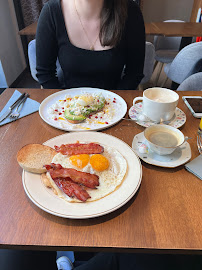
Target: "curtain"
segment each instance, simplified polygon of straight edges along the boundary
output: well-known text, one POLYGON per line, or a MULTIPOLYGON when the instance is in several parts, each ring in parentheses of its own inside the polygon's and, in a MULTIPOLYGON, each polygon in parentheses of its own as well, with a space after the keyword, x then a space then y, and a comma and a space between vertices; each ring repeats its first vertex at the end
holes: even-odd
POLYGON ((48 0, 20 0, 22 12, 24 22, 25 26, 25 27, 29 25, 38 20, 39 15, 41 10, 43 6, 48 0))

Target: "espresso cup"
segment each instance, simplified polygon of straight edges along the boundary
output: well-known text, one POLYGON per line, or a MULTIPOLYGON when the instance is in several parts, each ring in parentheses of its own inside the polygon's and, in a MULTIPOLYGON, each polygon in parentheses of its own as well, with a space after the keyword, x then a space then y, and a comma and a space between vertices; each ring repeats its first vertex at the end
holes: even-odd
POLYGON ((143 93, 143 97, 138 97, 134 98, 133 103, 133 107, 137 101, 142 101, 143 103, 143 115, 144 115, 151 120, 157 122, 170 120, 174 115, 179 99, 179 96, 175 91, 164 88, 156 87, 152 87, 154 88, 149 88, 144 91, 143 93))

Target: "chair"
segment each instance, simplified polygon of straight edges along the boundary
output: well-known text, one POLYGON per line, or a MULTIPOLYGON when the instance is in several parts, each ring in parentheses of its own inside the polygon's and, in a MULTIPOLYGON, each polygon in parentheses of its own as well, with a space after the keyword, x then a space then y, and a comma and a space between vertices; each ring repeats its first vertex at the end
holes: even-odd
POLYGON ((198 73, 193 74, 186 79, 181 83, 177 89, 177 91, 196 91, 201 90, 202 92, 202 72, 198 72, 198 73))
POLYGON ((168 78, 172 80, 174 82, 178 84, 180 84, 187 78, 191 75, 198 72, 202 71, 202 42, 197 42, 188 45, 181 50, 176 56, 172 62, 172 63, 167 64, 164 68, 164 70, 167 76, 166 80, 163 82, 162 87, 164 86, 168 78))
POLYGON ((190 20, 190 22, 199 22, 199 14, 200 10, 202 7, 202 0, 194 0, 193 3, 191 15, 190 20))
POLYGON ((36 80, 38 83, 38 80, 36 76, 36 72, 37 74, 36 69, 36 44, 35 46, 36 41, 35 39, 31 41, 30 41, 28 45, 28 56, 30 68, 31 74, 34 80, 36 80))
POLYGON ((155 58, 154 60, 155 54, 155 50, 154 45, 150 42, 146 42, 145 47, 145 56, 144 67, 143 74, 144 72, 144 77, 141 81, 138 88, 140 89, 138 90, 142 90, 142 85, 149 81, 152 75, 154 66, 155 58))
MULTIPOLYGON (((155 85, 157 85, 163 66, 163 64, 172 62, 175 57, 179 51, 179 49, 181 41, 181 37, 170 37, 158 36, 154 36, 155 55, 155 59, 156 61, 154 70, 159 62, 160 64, 159 70, 156 77, 155 85)), ((167 20, 163 22, 183 22, 185 21, 179 20, 167 20)))
MULTIPOLYGON (((144 75, 145 75, 140 84, 143 84, 147 82, 151 77, 153 70, 154 62, 154 58, 155 52, 154 45, 150 42, 146 42, 145 54, 144 71, 144 75)), ((28 55, 30 68, 31 74, 34 79, 34 80, 38 81, 38 79, 36 76, 37 71, 36 70, 36 41, 34 38, 28 45, 28 55)), ((63 77, 63 73, 60 65, 58 59, 56 63, 57 69, 57 76, 62 86, 64 81, 63 77)))
MULTIPOLYGON (((28 56, 30 68, 31 74, 34 80, 36 80, 38 83, 38 78, 36 76, 37 73, 36 68, 36 41, 35 39, 31 41, 30 41, 28 45, 28 56)), ((63 71, 62 70, 58 60, 56 61, 57 73, 58 79, 61 85, 65 84, 64 83, 63 71)))

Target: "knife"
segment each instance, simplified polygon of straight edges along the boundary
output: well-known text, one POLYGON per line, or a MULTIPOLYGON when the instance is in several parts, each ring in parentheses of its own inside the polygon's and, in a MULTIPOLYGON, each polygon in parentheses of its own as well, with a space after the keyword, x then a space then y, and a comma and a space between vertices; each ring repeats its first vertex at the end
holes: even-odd
POLYGON ((9 116, 12 111, 18 104, 21 100, 22 99, 23 99, 26 93, 23 93, 9 108, 8 109, 0 118, 0 122, 1 122, 6 118, 9 116))

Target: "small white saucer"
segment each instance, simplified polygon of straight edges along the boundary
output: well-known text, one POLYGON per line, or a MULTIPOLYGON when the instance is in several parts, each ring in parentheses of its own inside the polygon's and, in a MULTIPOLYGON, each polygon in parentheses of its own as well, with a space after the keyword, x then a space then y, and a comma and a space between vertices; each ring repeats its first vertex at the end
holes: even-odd
MULTIPOLYGON (((138 102, 140 103, 137 103, 129 109, 129 117, 133 120, 138 124, 144 127, 148 127, 156 123, 153 122, 151 121, 143 121, 139 120, 140 116, 142 113, 143 106, 142 102, 138 102)), ((186 115, 181 109, 177 108, 176 108, 174 117, 168 125, 172 126, 173 127, 178 128, 182 126, 186 121, 186 115)))
POLYGON ((132 148, 137 155, 144 161, 149 164, 161 167, 174 168, 186 163, 187 162, 191 159, 191 150, 190 146, 188 142, 186 142, 175 150, 172 154, 163 156, 161 156, 155 153, 149 149, 145 141, 144 132, 142 132, 133 137, 132 148))

